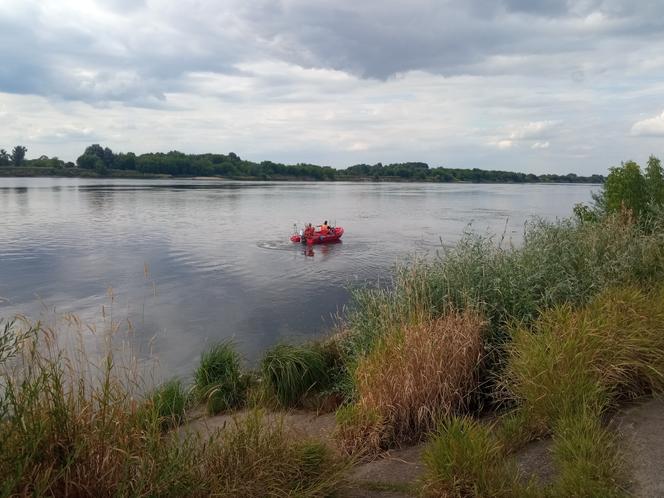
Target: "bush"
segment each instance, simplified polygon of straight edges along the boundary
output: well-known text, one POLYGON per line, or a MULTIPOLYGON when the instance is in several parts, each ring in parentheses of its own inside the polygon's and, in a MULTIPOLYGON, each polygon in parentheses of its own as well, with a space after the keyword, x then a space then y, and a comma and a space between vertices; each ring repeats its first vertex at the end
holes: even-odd
POLYGON ((330 366, 328 360, 321 349, 312 345, 302 345, 280 344, 267 351, 261 363, 262 376, 266 387, 277 399, 282 406, 290 407, 299 405, 305 396, 314 392, 319 392, 329 386, 330 380, 330 366))
POLYGON ((461 313, 451 312, 440 318, 409 326, 384 338, 368 355, 360 360, 354 372, 355 384, 357 388, 357 403, 363 410, 378 413, 390 429, 389 444, 398 444, 419 438, 425 433, 433 429, 440 418, 459 410, 465 406, 472 390, 476 388, 478 369, 482 354, 482 331, 485 323, 481 317, 471 310, 461 313))
POLYGON ((199 397, 207 403, 208 413, 215 414, 240 406, 244 400, 247 382, 242 376, 240 369, 240 356, 234 349, 232 344, 228 342, 221 342, 202 354, 200 364, 194 375, 195 384, 199 397))
POLYGON ((449 417, 444 420, 427 445, 423 457, 425 469, 422 481, 422 495, 433 497, 464 497, 518 498, 536 495, 532 484, 523 485, 520 481, 516 465, 513 461, 505 459, 503 450, 499 442, 491 433, 489 428, 468 417, 449 417))

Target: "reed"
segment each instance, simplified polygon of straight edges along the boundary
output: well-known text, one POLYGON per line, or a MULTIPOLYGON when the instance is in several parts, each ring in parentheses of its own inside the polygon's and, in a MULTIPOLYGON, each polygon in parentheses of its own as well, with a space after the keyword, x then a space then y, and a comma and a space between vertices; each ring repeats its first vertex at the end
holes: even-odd
POLYGON ((485 321, 473 311, 452 312, 442 317, 407 326, 402 330, 387 337, 368 355, 359 362, 355 371, 355 380, 358 396, 357 403, 364 408, 380 413, 390 428, 395 445, 412 440, 433 429, 441 417, 464 408, 471 392, 477 385, 477 376, 482 354, 482 332, 485 321))
POLYGON ((422 313, 434 317, 443 315, 452 309, 462 310, 468 307, 481 311, 488 321, 487 341, 494 354, 488 365, 493 372, 502 362, 502 345, 509 341, 513 323, 531 324, 547 308, 566 303, 580 307, 607 287, 634 284, 654 285, 664 277, 664 217, 653 221, 659 228, 646 232, 638 224, 611 215, 598 224, 565 219, 557 222, 533 221, 525 226, 523 245, 517 248, 496 242, 490 237, 469 233, 452 249, 443 251, 434 260, 418 260, 397 268, 392 281, 387 287, 354 289, 351 308, 345 319, 346 334, 342 347, 349 364, 369 353, 384 337, 401 328, 417 321, 422 313))
POLYGON ((3 415, 0 419, 0 496, 26 496, 127 497, 144 496, 165 497, 192 496, 250 497, 263 495, 316 497, 329 495, 341 480, 346 464, 317 442, 295 440, 277 424, 270 423, 258 413, 204 439, 183 429, 179 432, 164 430, 180 418, 184 392, 179 382, 170 382, 155 391, 148 390, 135 370, 123 366, 116 351, 110 350, 100 357, 80 351, 72 352, 58 344, 56 331, 33 327, 33 333, 13 348, 14 354, 0 362, 0 390, 3 415))
POLYGON ((477 386, 478 373, 483 351, 482 334, 485 322, 478 314, 469 309, 463 312, 450 312, 442 317, 406 326, 386 337, 366 356, 359 360, 354 371, 354 380, 357 392, 354 408, 346 408, 347 412, 337 418, 340 427, 336 437, 347 452, 358 451, 369 453, 419 439, 434 428, 441 417, 465 409, 471 393, 477 386))

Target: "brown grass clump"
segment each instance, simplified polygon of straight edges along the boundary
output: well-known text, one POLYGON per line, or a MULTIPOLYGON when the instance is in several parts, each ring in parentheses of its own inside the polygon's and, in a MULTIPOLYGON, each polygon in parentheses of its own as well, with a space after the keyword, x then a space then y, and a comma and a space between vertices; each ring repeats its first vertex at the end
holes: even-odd
MULTIPOLYGON (((438 319, 420 321, 385 337, 372 352, 358 362, 354 375, 358 396, 355 410, 359 413, 372 414, 379 419, 382 433, 381 446, 387 446, 418 439, 425 433, 435 428, 438 419, 461 409, 467 401, 470 393, 476 386, 478 378, 478 369, 483 349, 482 332, 486 322, 475 311, 467 310, 463 312, 452 312, 438 319)), ((341 424, 340 432, 353 433, 348 427, 341 424)), ((345 446, 354 447, 346 442, 345 446)))

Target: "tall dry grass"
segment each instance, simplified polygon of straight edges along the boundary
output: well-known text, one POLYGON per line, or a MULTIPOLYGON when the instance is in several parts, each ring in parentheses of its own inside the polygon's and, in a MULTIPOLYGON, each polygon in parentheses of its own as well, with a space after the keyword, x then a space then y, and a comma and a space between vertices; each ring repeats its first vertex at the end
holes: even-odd
POLYGON ((164 432, 171 424, 181 421, 184 394, 180 385, 172 384, 154 394, 135 371, 123 366, 117 350, 110 350, 103 356, 64 349, 56 338, 57 331, 34 326, 20 343, 13 343, 10 355, 5 355, 0 363, 0 470, 0 496, 133 497, 225 496, 230 497, 278 496, 326 496, 337 484, 345 467, 328 449, 316 442, 297 442, 278 425, 263 423, 263 417, 257 415, 204 439, 193 433, 164 432))
POLYGON ((354 372, 357 397, 353 413, 342 415, 339 435, 345 448, 353 448, 358 444, 353 440, 367 437, 366 432, 374 426, 379 432, 380 446, 386 447, 417 439, 434 428, 441 417, 460 410, 465 406, 473 389, 477 386, 478 370, 483 352, 482 334, 486 323, 480 315, 468 309, 462 312, 451 312, 442 317, 409 325, 385 337, 373 351, 359 361, 354 372), (353 434, 353 425, 358 433, 353 434))

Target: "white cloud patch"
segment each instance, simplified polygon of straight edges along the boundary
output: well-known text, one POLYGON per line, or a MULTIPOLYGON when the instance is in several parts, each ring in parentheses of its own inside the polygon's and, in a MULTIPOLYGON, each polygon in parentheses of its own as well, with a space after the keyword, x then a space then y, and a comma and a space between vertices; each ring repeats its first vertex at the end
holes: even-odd
POLYGON ((631 129, 631 134, 634 136, 643 136, 664 137, 664 110, 660 115, 635 122, 631 129))
POLYGON ((636 116, 650 116, 664 89, 664 2, 609 0, 527 2, 523 0, 441 2, 434 0, 319 0, 181 0, 101 0, 79 1, 1 0, 0 9, 0 120, 0 148, 22 143, 28 146, 29 156, 47 154, 75 160, 89 140, 123 151, 235 152, 249 159, 326 164, 341 167, 360 162, 428 161, 431 165, 520 169, 528 172, 597 173, 625 158, 664 154, 664 144, 652 138, 664 135, 664 114, 634 123, 636 116))

